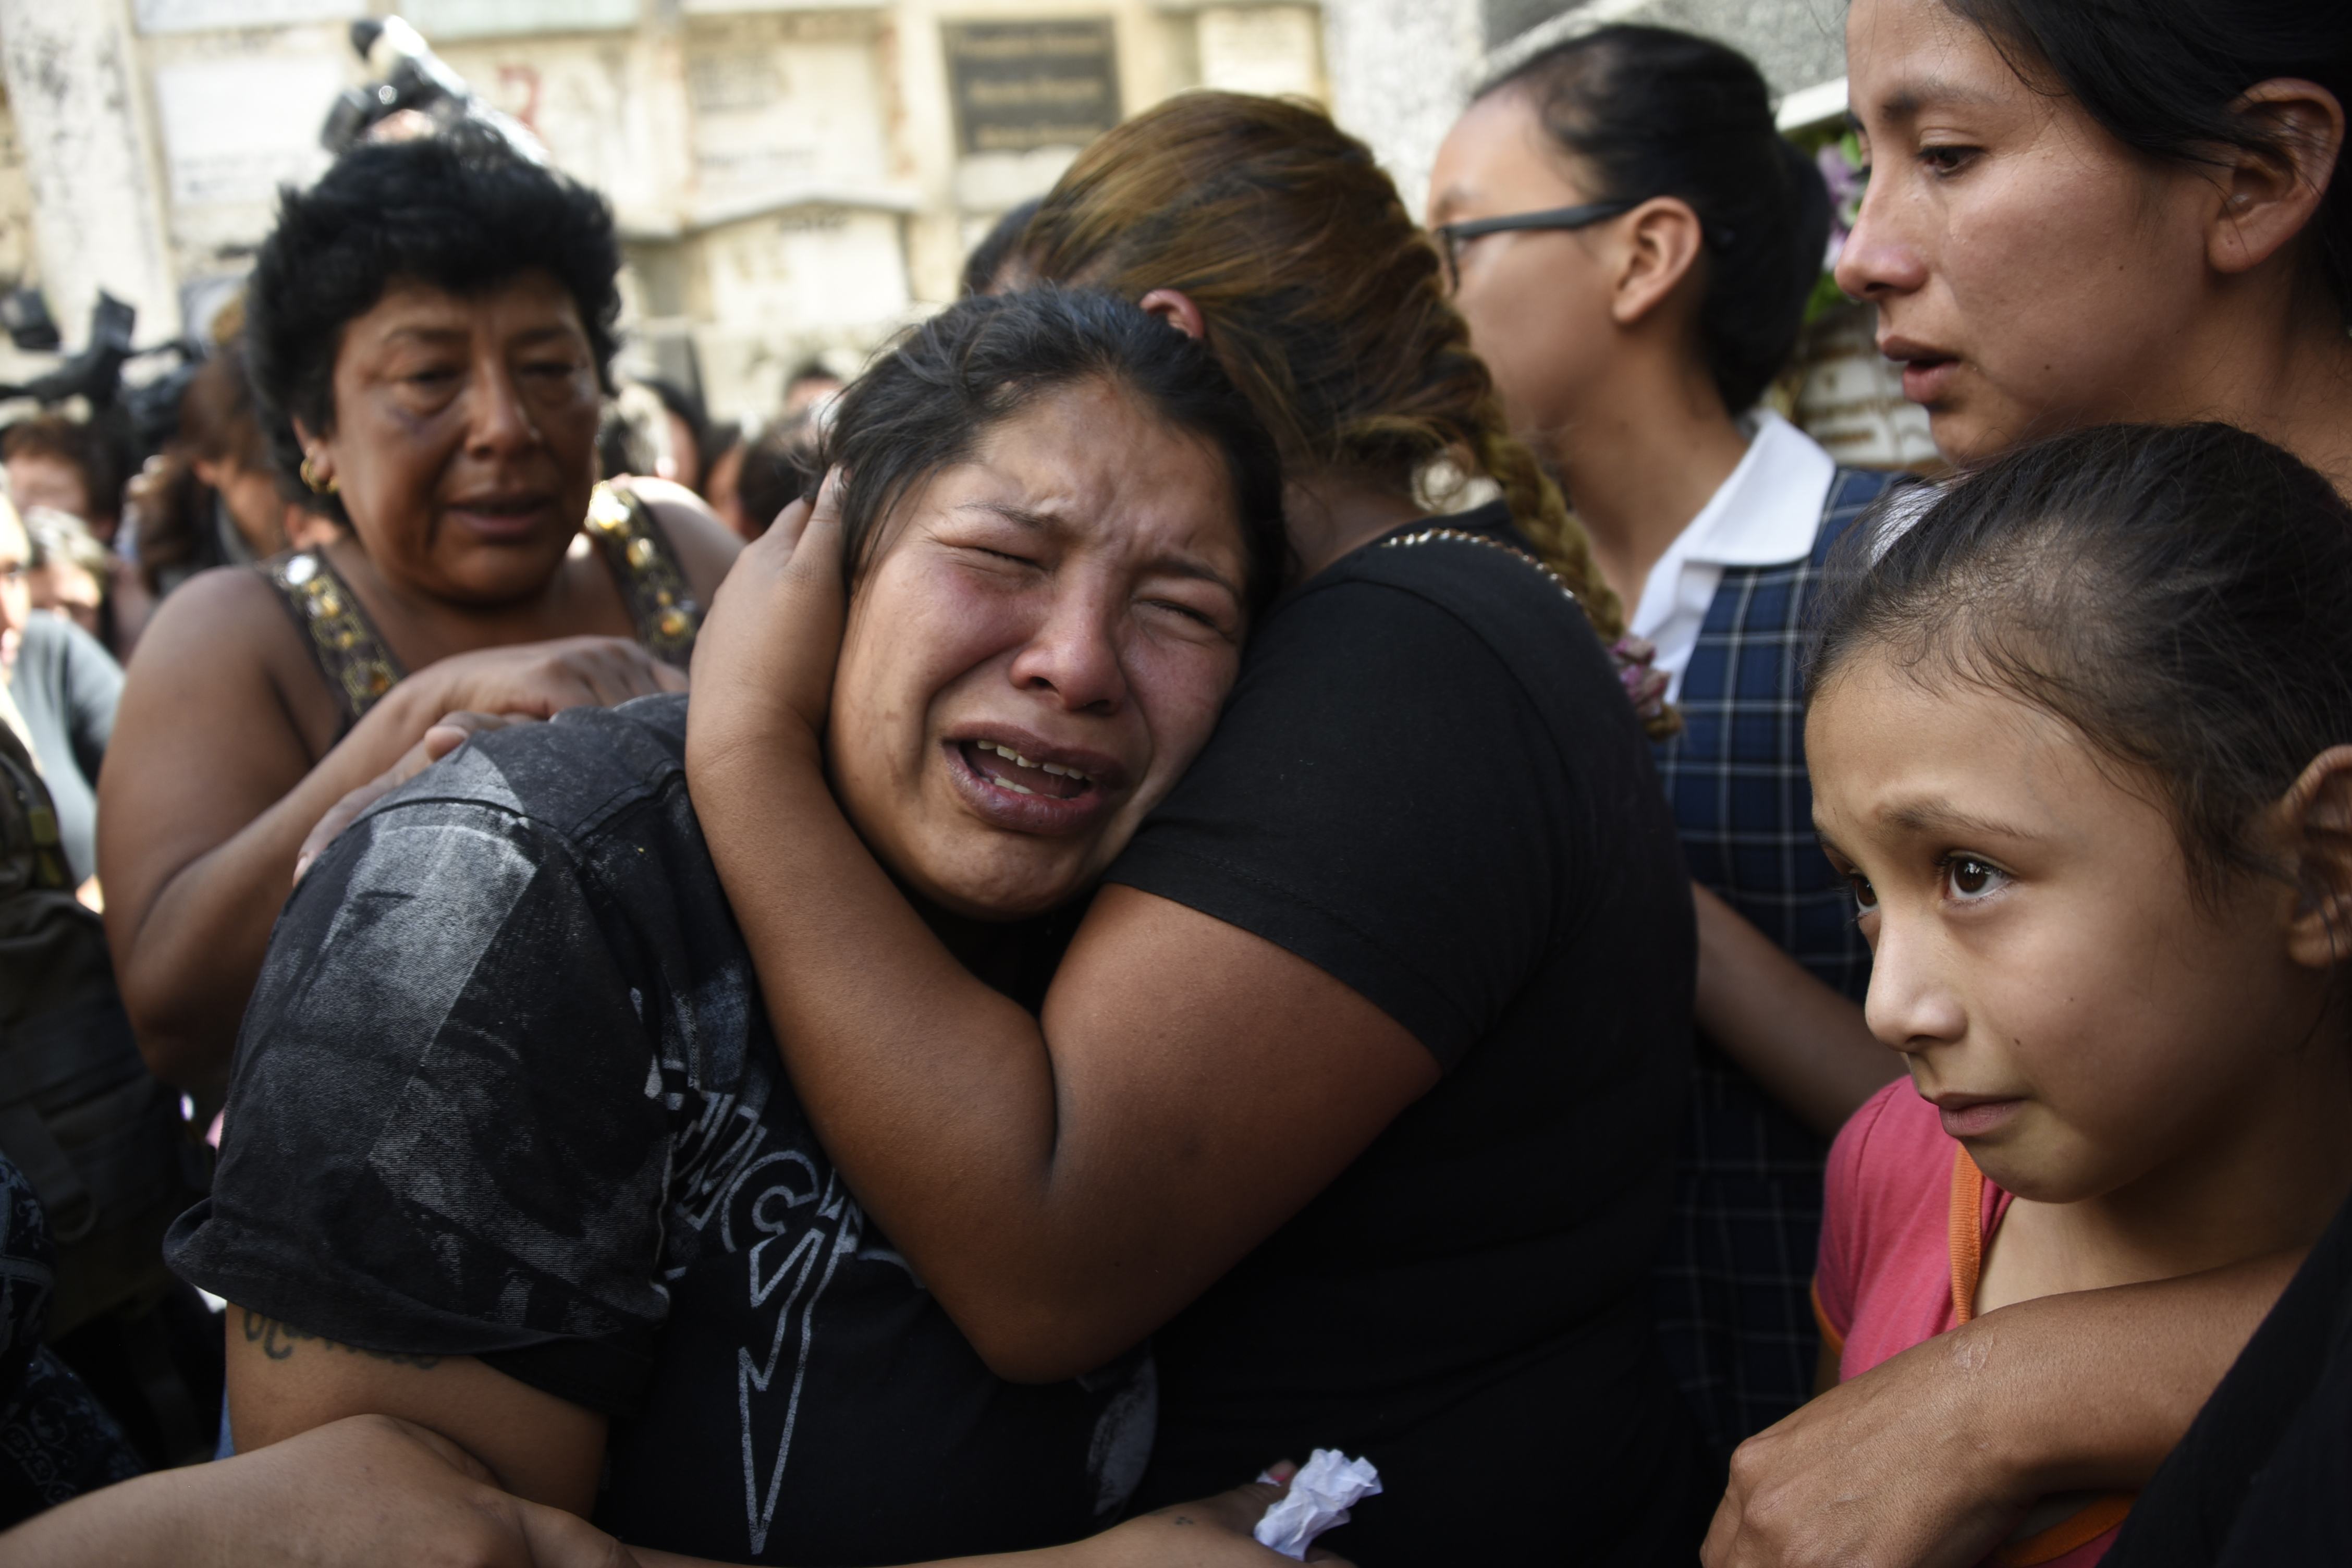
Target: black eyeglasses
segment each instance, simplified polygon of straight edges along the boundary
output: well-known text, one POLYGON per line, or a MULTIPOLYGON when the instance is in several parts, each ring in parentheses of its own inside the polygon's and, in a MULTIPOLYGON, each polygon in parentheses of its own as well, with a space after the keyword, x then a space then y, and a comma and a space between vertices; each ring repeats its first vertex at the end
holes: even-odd
POLYGON ((1435 230, 1450 290, 1459 287, 1459 250, 1466 241, 1495 233, 1528 230, 1564 231, 1579 229, 1623 215, 1641 204, 1637 201, 1613 200, 1438 226, 1435 230))

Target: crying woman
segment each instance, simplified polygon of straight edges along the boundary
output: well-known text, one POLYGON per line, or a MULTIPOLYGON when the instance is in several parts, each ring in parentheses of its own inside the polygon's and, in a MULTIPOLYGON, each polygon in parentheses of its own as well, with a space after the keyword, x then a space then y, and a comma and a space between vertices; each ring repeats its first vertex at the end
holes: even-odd
MULTIPOLYGON (((1153 1374, 1142 1352, 1069 1383, 1021 1386, 994 1376, 845 1187, 783 1075, 751 966, 700 834, 682 765, 688 698, 666 695, 482 734, 368 810, 312 864, 280 921, 238 1045, 215 1193, 175 1228, 170 1258, 184 1277, 227 1300, 232 1435, 249 1450, 355 1413, 404 1416, 467 1448, 515 1493, 588 1516, 634 1546, 735 1562, 872 1563, 1054 1547, 1108 1524, 1132 1490, 1151 1442, 1153 1374)), ((915 332, 843 397, 832 443, 851 606, 883 636, 853 638, 833 673, 830 774, 844 811, 947 940, 1012 990, 1050 973, 1052 913, 1083 896, 1204 743, 1236 672, 1244 637, 1281 576, 1280 474, 1268 440, 1203 347, 1110 296, 1045 290, 961 304, 915 332), (1120 701, 1086 689, 1115 668, 1120 701)), ((1171 1521, 1146 1518, 1038 1561, 1148 1563, 1171 1521)), ((1276 1563, 1245 1533, 1176 1532, 1184 1563, 1276 1563)))

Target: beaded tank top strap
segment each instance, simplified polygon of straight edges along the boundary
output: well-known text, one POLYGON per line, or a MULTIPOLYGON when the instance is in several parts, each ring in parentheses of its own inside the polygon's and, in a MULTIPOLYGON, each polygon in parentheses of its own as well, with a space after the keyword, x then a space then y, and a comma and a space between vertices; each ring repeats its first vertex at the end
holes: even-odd
POLYGON ((650 509, 634 493, 609 484, 599 484, 593 493, 586 521, 621 591, 635 628, 636 640, 652 655, 684 670, 689 663, 702 616, 679 562, 650 509))
POLYGON ((321 551, 307 550, 278 556, 257 565, 288 607, 343 713, 342 732, 348 732, 405 673, 346 584, 321 551))

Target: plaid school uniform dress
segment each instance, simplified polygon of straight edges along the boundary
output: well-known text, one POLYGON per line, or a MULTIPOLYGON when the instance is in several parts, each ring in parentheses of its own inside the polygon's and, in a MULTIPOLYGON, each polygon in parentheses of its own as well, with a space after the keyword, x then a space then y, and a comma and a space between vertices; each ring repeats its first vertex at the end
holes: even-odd
MULTIPOLYGON (((1655 752, 1692 875, 1817 977, 1859 1004, 1868 986, 1870 955, 1854 922, 1851 891, 1818 847, 1802 743, 1802 668, 1810 605, 1832 547, 1895 476, 1840 468, 1832 479, 1812 549, 1803 560, 1723 569, 1676 697, 1685 727, 1655 752)), ((1654 1282, 1661 1346, 1711 1443, 1722 1453, 1797 1408, 1811 1393, 1819 1342, 1808 1295, 1816 1260, 1827 1143, 1772 1100, 1702 1035, 1677 1164, 1674 1215, 1654 1282)))

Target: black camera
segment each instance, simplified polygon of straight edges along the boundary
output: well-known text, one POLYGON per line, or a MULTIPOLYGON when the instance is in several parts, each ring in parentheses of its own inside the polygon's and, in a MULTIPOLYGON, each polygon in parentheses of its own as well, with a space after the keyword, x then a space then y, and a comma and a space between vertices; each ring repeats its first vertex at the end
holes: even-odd
POLYGON ((402 17, 353 21, 350 32, 352 44, 377 79, 369 85, 345 89, 332 105, 320 136, 323 148, 338 155, 365 140, 380 123, 405 111, 422 115, 436 132, 468 123, 491 130, 535 162, 545 163, 547 154, 529 131, 510 117, 481 101, 465 81, 435 54, 421 35, 402 17))

